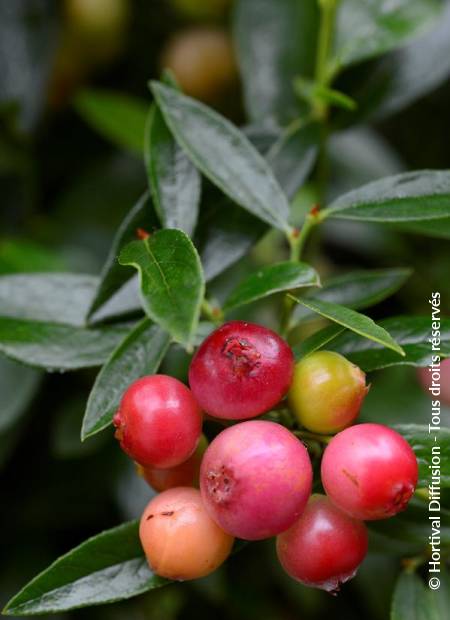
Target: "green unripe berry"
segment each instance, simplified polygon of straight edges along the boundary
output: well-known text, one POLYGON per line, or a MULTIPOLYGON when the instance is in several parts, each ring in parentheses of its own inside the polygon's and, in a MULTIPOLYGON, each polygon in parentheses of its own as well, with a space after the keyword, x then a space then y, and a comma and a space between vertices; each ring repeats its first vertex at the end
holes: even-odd
POLYGON ((298 362, 295 367, 293 380, 288 396, 289 406, 301 425, 311 431, 318 433, 336 433, 349 425, 356 419, 368 390, 365 379, 365 373, 338 353, 326 351, 318 351, 307 356, 298 362))

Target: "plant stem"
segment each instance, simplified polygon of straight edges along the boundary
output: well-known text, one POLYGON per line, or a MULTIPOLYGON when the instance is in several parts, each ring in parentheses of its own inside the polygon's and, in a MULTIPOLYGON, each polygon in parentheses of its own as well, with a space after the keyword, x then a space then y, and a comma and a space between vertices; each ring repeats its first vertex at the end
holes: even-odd
MULTIPOLYGON (((335 18, 337 5, 337 0, 319 0, 321 15, 317 52, 316 57, 315 78, 317 85, 327 87, 329 84, 331 75, 329 69, 329 58, 333 39, 335 18)), ((328 106, 325 102, 317 101, 315 111, 319 119, 325 119, 328 113, 328 106)))
POLYGON ((201 311, 205 318, 206 318, 212 322, 217 325, 221 325, 224 319, 222 310, 217 306, 213 306, 205 297, 201 305, 201 311))
POLYGON ((333 436, 329 435, 323 435, 314 433, 304 430, 297 430, 299 431, 294 431, 294 435, 302 439, 308 440, 312 440, 322 444, 328 444, 332 440, 333 436))

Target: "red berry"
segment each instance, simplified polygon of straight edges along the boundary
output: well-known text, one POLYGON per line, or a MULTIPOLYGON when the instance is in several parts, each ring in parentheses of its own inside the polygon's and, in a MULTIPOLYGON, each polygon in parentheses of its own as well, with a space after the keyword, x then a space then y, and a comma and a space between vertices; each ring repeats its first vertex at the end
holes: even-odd
POLYGON ((367 552, 368 540, 367 530, 364 523, 348 516, 333 505, 325 495, 312 495, 304 512, 291 528, 277 537, 277 553, 282 566, 291 577, 308 586, 320 588, 332 593, 337 593, 341 584, 354 577, 367 552))
POLYGON ((200 486, 204 503, 212 518, 227 532, 242 539, 255 540, 273 536, 289 528, 300 515, 311 493, 312 469, 307 450, 297 438, 281 425, 267 421, 249 421, 227 428, 214 439, 205 453, 200 472, 200 486))
POLYGON ((232 537, 219 528, 204 508, 199 490, 186 487, 177 487, 166 491, 153 498, 146 508, 141 519, 139 532, 141 543, 150 566, 155 573, 166 578, 180 580, 196 579, 207 575, 220 566, 230 553, 234 541, 232 537))
POLYGON ((294 362, 292 350, 276 333, 262 326, 239 321, 234 321, 225 324, 205 339, 192 360, 189 372, 189 382, 194 395, 203 409, 212 416, 227 419, 243 419, 255 417, 267 411, 281 400, 289 388, 293 376, 294 362))
POLYGON ((183 383, 169 376, 161 375, 153 375, 141 378, 131 384, 125 393, 113 421, 117 429, 116 436, 125 452, 140 465, 162 468, 173 467, 188 459, 195 450, 201 435, 202 418, 200 409, 191 392, 183 383))
POLYGON ((322 482, 327 494, 336 506, 356 518, 364 520, 372 520, 388 518, 405 509, 414 491, 418 476, 418 466, 414 452, 404 438, 394 430, 379 424, 361 424, 346 429, 333 438, 324 452, 321 469, 322 482))
POLYGON ((203 434, 195 451, 186 461, 172 468, 160 469, 153 467, 143 467, 138 464, 138 472, 154 490, 161 492, 171 488, 183 486, 185 487, 194 486, 198 487, 201 461, 208 444, 206 437, 203 434))

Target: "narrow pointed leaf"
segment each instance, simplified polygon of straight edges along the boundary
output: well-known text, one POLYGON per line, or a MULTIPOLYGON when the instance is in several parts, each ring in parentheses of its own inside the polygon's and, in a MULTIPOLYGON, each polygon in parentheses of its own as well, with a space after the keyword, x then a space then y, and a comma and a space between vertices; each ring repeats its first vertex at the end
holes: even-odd
POLYGON ((315 312, 351 330, 392 350, 401 355, 404 355, 402 348, 397 344, 390 334, 371 319, 364 315, 343 306, 315 299, 301 298, 290 296, 294 301, 305 306, 315 312))
POLYGON ((448 218, 450 214, 450 171, 437 171, 425 170, 405 173, 377 180, 340 197, 328 208, 322 212, 322 217, 330 217, 386 223, 414 222, 448 218))
POLYGON ((32 273, 28 274, 21 274, 7 275, 0 277, 0 315, 7 317, 21 319, 27 319, 69 325, 80 326, 84 324, 87 311, 98 282, 97 278, 93 276, 68 273, 32 273))
POLYGON ((378 0, 374 3, 370 0, 342 0, 339 6, 336 31, 335 52, 337 65, 345 66, 377 56, 399 47, 412 37, 420 34, 431 27, 442 5, 436 0, 397 0, 393 3, 388 0, 378 0))
POLYGON ((305 263, 294 263, 286 261, 281 263, 270 265, 261 269, 257 272, 252 274, 239 284, 233 292, 229 296, 224 305, 224 310, 229 310, 252 302, 278 292, 304 287, 320 285, 320 279, 316 271, 310 266, 305 263))
POLYGON ((101 272, 100 279, 96 292, 92 300, 89 311, 88 316, 92 317, 97 310, 104 304, 131 278, 131 273, 127 270, 122 268, 117 261, 118 255, 122 247, 136 238, 136 232, 139 227, 152 233, 152 228, 157 226, 158 222, 154 213, 149 197, 149 193, 145 192, 125 217, 116 233, 107 258, 101 272))
MULTIPOLYGON (((431 361, 432 352, 429 340, 431 333, 430 318, 421 316, 399 316, 380 321, 380 326, 390 333, 403 350, 406 356, 400 357, 396 353, 385 348, 379 343, 368 340, 350 332, 346 332, 338 337, 330 344, 330 348, 343 354, 367 372, 397 365, 409 365, 423 367, 428 365, 431 361)), ((441 321, 441 357, 445 358, 450 356, 450 319, 446 318, 441 321)))
MULTIPOLYGON (((356 310, 366 308, 376 304, 385 299, 397 291, 411 275, 412 271, 406 268, 393 269, 365 270, 352 272, 332 278, 324 282, 322 288, 307 293, 307 297, 337 303, 356 310)), ((310 320, 315 317, 315 313, 305 307, 297 306, 294 311, 292 323, 296 324, 310 320)))
POLYGON ((242 132, 227 120, 212 109, 160 83, 152 82, 152 90, 166 122, 177 140, 196 167, 235 202, 272 226, 284 230, 288 230, 289 204, 267 163, 251 144, 242 132))
POLYGON ((391 611, 391 620, 436 620, 436 616, 431 612, 429 596, 423 581, 414 573, 402 572, 397 582, 393 595, 391 611))
POLYGON ((167 126, 161 113, 157 106, 153 105, 148 117, 145 135, 145 146, 144 150, 147 172, 151 191, 155 207, 162 224, 166 228, 179 228, 191 236, 197 222, 201 183, 200 175, 183 150, 175 140, 167 126))
POLYGON ((319 17, 317 0, 242 0, 237 2, 234 14, 234 35, 237 51, 237 57, 243 79, 244 96, 247 113, 254 123, 267 123, 283 125, 299 116, 299 102, 292 87, 292 82, 296 75, 311 76, 314 69, 315 54, 319 17))
POLYGON ((156 232, 144 240, 130 243, 120 252, 119 264, 132 266, 138 269, 143 307, 150 318, 168 332, 178 342, 190 347, 198 324, 201 303, 204 293, 204 278, 198 253, 187 235, 180 230, 169 229, 156 232))
POLYGON ((50 372, 58 370, 71 370, 102 365, 129 330, 130 326, 120 325, 91 329, 53 323, 13 319, 5 317, 0 317, 0 351, 12 359, 28 365, 43 368, 50 372))
POLYGON ((298 360, 305 356, 318 350, 326 347, 342 333, 345 331, 345 328, 337 324, 332 324, 316 332, 297 345, 293 347, 295 359, 298 360))
POLYGON ((60 558, 26 585, 19 593, 10 600, 3 612, 7 615, 34 615, 48 613, 55 613, 77 608, 127 599, 152 589, 166 585, 170 582, 155 575, 149 568, 141 547, 138 535, 139 521, 131 521, 102 533, 89 539, 60 558))
POLYGON ((89 397, 81 434, 82 440, 95 434, 109 425, 125 390, 133 381, 145 375, 153 374, 157 371, 170 343, 170 336, 159 327, 151 323, 148 319, 144 319, 125 338, 114 351, 101 370, 97 377, 89 397))

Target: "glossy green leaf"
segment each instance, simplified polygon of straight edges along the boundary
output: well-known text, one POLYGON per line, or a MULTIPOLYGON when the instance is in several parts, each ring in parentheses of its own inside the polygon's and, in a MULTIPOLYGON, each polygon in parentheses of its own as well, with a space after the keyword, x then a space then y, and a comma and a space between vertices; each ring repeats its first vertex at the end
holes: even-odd
POLYGON ((158 104, 171 131, 192 161, 209 179, 234 201, 270 225, 283 230, 288 230, 289 205, 286 197, 283 193, 265 160, 256 150, 241 131, 212 109, 160 83, 152 82, 152 89, 158 104))
POLYGON ((320 349, 324 348, 345 330, 345 328, 337 324, 332 324, 316 332, 307 338, 302 342, 293 347, 295 359, 298 360, 303 357, 320 349))
POLYGON ((292 199, 305 182, 312 170, 317 159, 319 140, 319 129, 316 124, 310 123, 304 126, 288 128, 272 146, 267 153, 266 158, 275 176, 286 195, 292 199))
POLYGON ((98 281, 96 277, 69 273, 47 273, 41 274, 32 273, 28 274, 21 274, 7 275, 0 277, 0 315, 11 318, 26 319, 78 326, 82 326, 98 281))
POLYGON ((431 481, 430 467, 432 464, 433 450, 440 457, 440 483, 443 488, 450 488, 450 429, 441 427, 440 430, 429 430, 428 425, 406 424, 398 424, 393 426, 410 444, 414 451, 418 460, 419 468, 419 479, 418 486, 427 488, 431 481))
POLYGON ((150 201, 148 192, 145 192, 125 217, 115 235, 108 255, 100 275, 100 280, 90 306, 88 316, 93 317, 94 313, 110 299, 131 278, 131 273, 119 265, 117 261, 117 257, 122 247, 136 238, 136 231, 141 228, 150 232, 158 223, 150 201))
POLYGON ((415 234, 419 234, 431 237, 446 239, 450 239, 450 217, 445 219, 440 219, 408 223, 407 224, 393 225, 397 229, 415 234))
POLYGON ((41 382, 42 375, 39 371, 23 366, 0 355, 0 433, 3 433, 15 424, 25 412, 38 389, 41 382))
POLYGON ((125 389, 135 380, 145 375, 153 374, 157 371, 170 343, 170 336, 159 327, 145 319, 130 332, 114 351, 98 375, 90 394, 80 436, 83 440, 105 428, 110 424, 125 389))
POLYGON ((198 253, 187 235, 181 231, 173 229, 167 229, 156 232, 144 240, 130 243, 120 252, 119 263, 135 267, 139 272, 142 303, 145 311, 152 320, 170 333, 177 342, 190 346, 198 325, 200 309, 204 294, 204 278, 198 253))
POLYGON ((53 323, 0 317, 0 351, 12 359, 28 365, 43 368, 50 372, 58 370, 71 370, 102 365, 129 330, 129 326, 120 325, 94 329, 90 329, 53 323))
POLYGON ((340 305, 316 299, 304 298, 298 298, 290 296, 294 300, 320 315, 347 328, 356 333, 396 352, 397 354, 404 355, 402 348, 385 329, 376 324, 373 320, 368 317, 353 310, 340 305))
POLYGON ((338 10, 335 41, 335 61, 338 66, 345 66, 380 55, 399 47, 412 37, 420 34, 430 28, 438 14, 441 4, 436 0, 398 0, 394 2, 387 0, 342 0, 338 10))
POLYGON ((312 75, 314 64, 318 23, 317 0, 240 0, 236 5, 234 17, 234 32, 240 69, 243 80, 245 102, 248 115, 255 122, 274 122, 278 124, 285 124, 298 116, 299 104, 292 86, 295 75, 312 75))
MULTIPOLYGON (((331 278, 324 282, 320 290, 308 292, 307 298, 318 299, 340 304, 356 310, 366 308, 376 304, 385 299, 397 291, 411 275, 412 270, 404 268, 392 269, 370 270, 350 272, 344 275, 331 278)), ((293 312, 293 324, 310 320, 315 317, 315 313, 304 307, 298 305, 293 312)))
POLYGON ((450 27, 450 6, 449 2, 444 2, 442 12, 435 26, 425 34, 411 42, 396 53, 385 59, 378 71, 374 86, 382 96, 380 105, 375 109, 375 116, 380 117, 397 111, 436 88, 448 79, 450 72, 450 39, 448 35, 450 27))
POLYGON ((450 171, 437 171, 425 170, 404 173, 375 181, 367 185, 352 191, 339 198, 328 208, 321 213, 323 217, 331 217, 378 222, 406 222, 423 221, 446 218, 450 217, 450 171))
MULTIPOLYGON (((378 343, 369 341, 354 334, 346 332, 334 340, 330 348, 343 354, 367 372, 401 364, 423 367, 430 363, 432 354, 429 340, 430 334, 430 317, 422 316, 399 316, 380 321, 380 326, 388 331, 405 352, 405 357, 400 357, 395 353, 385 349, 378 343)), ((442 319, 441 324, 441 357, 450 357, 450 319, 442 319)))
POLYGON ((97 132, 117 144, 140 154, 143 150, 145 125, 148 109, 147 103, 142 100, 116 92, 89 89, 83 91, 75 97, 75 107, 84 120, 97 132))
POLYGON ((206 281, 213 279, 248 253, 251 248, 261 237, 267 229, 266 224, 239 207, 223 195, 219 196, 215 192, 212 197, 203 205, 195 239, 195 243, 200 255, 206 281))
POLYGON ((438 590, 430 591, 431 604, 434 604, 437 616, 435 620, 447 620, 448 614, 448 608, 450 597, 450 574, 448 568, 443 565, 439 576, 440 582, 440 586, 438 590))
POLYGON ((423 581, 414 573, 406 572, 402 572, 397 582, 392 600, 391 615, 391 620, 436 620, 436 616, 430 606, 429 596, 423 581))
POLYGON ((138 536, 139 521, 131 521, 102 533, 89 539, 60 558, 26 585, 19 593, 10 600, 3 612, 7 615, 32 615, 61 612, 72 609, 127 599, 157 587, 164 586, 170 582, 153 574, 149 568, 143 553, 138 536))
POLYGON ((148 118, 145 136, 145 158, 147 171, 154 204, 162 224, 166 228, 179 228, 191 236, 197 222, 201 183, 200 175, 183 150, 175 140, 170 132, 158 107, 154 105, 151 109, 148 118))
POLYGON ((236 287, 226 300, 224 306, 224 310, 229 310, 252 302, 278 292, 311 286, 320 286, 320 279, 316 271, 310 266, 305 263, 294 263, 287 261, 266 266, 249 276, 236 287))

